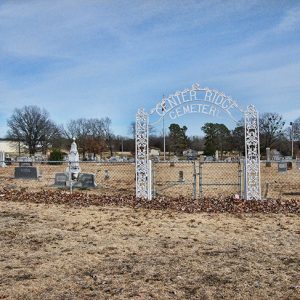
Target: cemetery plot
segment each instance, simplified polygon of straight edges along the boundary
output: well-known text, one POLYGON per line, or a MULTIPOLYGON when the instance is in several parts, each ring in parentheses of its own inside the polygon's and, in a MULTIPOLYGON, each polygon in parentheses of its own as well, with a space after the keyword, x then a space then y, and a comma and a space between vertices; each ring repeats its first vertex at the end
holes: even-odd
MULTIPOLYGON (((94 181, 97 187, 88 187, 86 192, 102 195, 135 195, 135 164, 122 162, 114 163, 100 163, 80 162, 81 172, 94 175, 94 181)), ((169 163, 153 163, 155 191, 160 195, 168 197, 180 196, 193 198, 193 188, 194 177, 193 162, 174 162, 174 167, 169 163), (182 178, 179 176, 182 171, 182 178)), ((68 166, 67 162, 59 165, 51 165, 47 163, 34 163, 32 167, 21 167, 26 169, 36 167, 42 176, 34 180, 29 180, 25 178, 15 179, 15 164, 9 165, 0 169, 0 187, 13 188, 13 189, 24 188, 30 191, 36 191, 42 189, 47 189, 64 188, 65 184, 65 179, 64 174, 68 166)), ((292 169, 282 172, 278 172, 278 162, 271 161, 271 167, 266 167, 265 162, 261 162, 261 178, 262 196, 273 199, 280 198, 285 199, 300 198, 300 176, 299 163, 293 162, 292 169)), ((238 163, 220 163, 206 162, 203 165, 202 175, 204 184, 215 184, 213 185, 203 185, 203 196, 208 197, 229 196, 238 193, 238 185, 231 185, 239 183, 238 174, 238 163), (229 185, 214 185, 220 183, 229 185)), ((197 176, 197 193, 199 193, 199 176, 197 176)), ((243 176, 240 181, 244 182, 243 176)))
POLYGON ((299 198, 299 195, 292 193, 298 192, 300 195, 300 171, 295 167, 288 170, 286 161, 281 167, 281 163, 275 162, 273 161, 270 167, 266 167, 262 161, 261 166, 261 178, 262 196, 273 199, 284 198, 290 199, 291 198, 299 198))
POLYGON ((126 163, 116 162, 114 163, 81 163, 81 171, 84 173, 92 173, 96 175, 96 181, 97 187, 96 192, 110 194, 121 194, 119 193, 128 194, 135 194, 135 163, 126 163))
POLYGON ((200 197, 216 197, 236 194, 241 195, 242 172, 241 171, 243 167, 236 163, 212 162, 210 163, 200 163, 200 168, 199 172, 200 174, 199 179, 200 197))
POLYGON ((171 197, 178 196, 191 198, 195 198, 227 196, 235 194, 240 194, 241 184, 242 180, 241 175, 241 168, 238 163, 233 163, 197 162, 180 162, 161 162, 153 164, 153 180, 155 193, 158 195, 171 197))
POLYGON ((193 197, 195 180, 194 175, 194 162, 172 162, 161 162, 153 164, 153 179, 154 191, 156 195, 175 197, 179 196, 191 198, 193 197))

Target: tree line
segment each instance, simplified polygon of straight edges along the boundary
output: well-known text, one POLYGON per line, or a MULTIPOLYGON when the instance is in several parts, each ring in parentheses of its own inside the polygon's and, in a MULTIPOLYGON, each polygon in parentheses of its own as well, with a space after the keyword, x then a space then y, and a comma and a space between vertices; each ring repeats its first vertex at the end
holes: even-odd
MULTIPOLYGON (((71 120, 64 125, 57 125, 51 119, 47 111, 36 106, 27 106, 15 109, 7 122, 8 127, 7 138, 13 140, 21 142, 25 145, 30 155, 40 152, 46 153, 49 148, 56 149, 68 149, 72 138, 76 137, 78 148, 81 154, 91 153, 101 155, 108 152, 112 156, 114 152, 127 151, 134 153, 135 149, 135 124, 133 121, 128 128, 132 137, 125 137, 114 134, 112 130, 112 122, 110 118, 82 118, 71 120)), ((177 155, 181 155, 183 151, 189 148, 198 151, 204 151, 204 155, 214 155, 217 149, 222 157, 223 151, 235 151, 242 155, 244 154, 244 140, 245 136, 244 121, 241 119, 233 130, 229 130, 224 124, 214 123, 205 123, 201 128, 205 136, 194 136, 188 137, 186 133, 188 128, 174 123, 168 127, 168 132, 165 137, 166 151, 177 155)), ((260 116, 259 124, 260 130, 260 139, 261 153, 264 154, 267 147, 278 150, 284 155, 291 155, 291 140, 294 139, 294 153, 299 152, 300 130, 300 117, 295 120, 292 124, 286 124, 281 115, 277 113, 265 113, 260 116)), ((149 140, 149 145, 163 151, 164 139, 162 134, 157 135, 150 127, 149 140)))

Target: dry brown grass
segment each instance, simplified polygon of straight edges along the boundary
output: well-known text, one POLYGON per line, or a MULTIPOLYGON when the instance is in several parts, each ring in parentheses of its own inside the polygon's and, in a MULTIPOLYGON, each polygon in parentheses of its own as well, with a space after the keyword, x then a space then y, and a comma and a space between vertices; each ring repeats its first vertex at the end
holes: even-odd
POLYGON ((272 215, 256 214, 252 215, 206 214, 189 214, 166 211, 156 211, 143 209, 96 207, 77 208, 66 206, 0 201, 0 299, 169 299, 300 299, 300 220, 298 215, 272 215))

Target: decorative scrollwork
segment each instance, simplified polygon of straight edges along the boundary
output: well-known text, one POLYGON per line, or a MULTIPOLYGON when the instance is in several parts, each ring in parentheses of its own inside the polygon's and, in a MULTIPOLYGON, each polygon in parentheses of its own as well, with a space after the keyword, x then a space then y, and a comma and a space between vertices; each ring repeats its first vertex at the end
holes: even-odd
POLYGON ((247 200, 261 200, 260 175, 260 156, 259 133, 259 124, 258 113, 253 105, 250 105, 245 112, 245 155, 246 159, 245 164, 245 196, 247 200))
MULTIPOLYGON (((179 97, 186 93, 193 91, 201 91, 205 92, 204 99, 203 101, 209 101, 214 94, 213 100, 220 99, 225 101, 221 103, 230 103, 229 108, 235 108, 242 113, 244 113, 245 121, 245 198, 250 200, 253 199, 257 200, 261 198, 260 175, 260 157, 259 134, 259 128, 258 113, 253 105, 248 106, 246 111, 240 108, 236 101, 222 93, 208 88, 201 88, 199 84, 196 83, 192 85, 192 89, 186 89, 182 92, 178 91, 168 97, 163 97, 162 101, 156 104, 155 108, 150 111, 150 115, 157 113, 159 117, 159 119, 151 125, 155 124, 165 117, 166 113, 178 105, 183 104, 179 99, 177 103, 173 96, 179 97), (171 99, 174 103, 169 104, 169 109, 166 105, 166 99, 171 99)), ((151 163, 149 162, 148 147, 148 139, 149 115, 141 108, 136 115, 136 196, 139 198, 151 199, 151 163)), ((219 103, 213 102, 214 105, 218 105, 222 109, 234 120, 235 120, 228 107, 224 107, 219 103)), ((194 100, 195 93, 193 93, 193 99, 191 95, 189 100, 194 100)))
POLYGON ((148 161, 148 132, 149 118, 148 114, 143 110, 145 109, 140 109, 136 116, 136 175, 136 198, 143 198, 148 199, 148 178, 149 174, 148 161))
POLYGON ((200 90, 200 84, 198 83, 194 83, 192 86, 192 90, 196 90, 194 91, 199 90, 200 90))

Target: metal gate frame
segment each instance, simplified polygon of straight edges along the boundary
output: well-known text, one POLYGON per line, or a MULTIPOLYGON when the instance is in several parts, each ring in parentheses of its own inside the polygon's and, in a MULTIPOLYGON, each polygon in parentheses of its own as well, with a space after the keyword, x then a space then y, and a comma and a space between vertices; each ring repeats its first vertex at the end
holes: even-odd
MULTIPOLYGON (((156 167, 165 165, 173 163, 169 161, 159 162, 152 162, 152 187, 153 199, 159 194, 161 196, 163 190, 170 189, 181 186, 189 186, 191 187, 190 191, 193 199, 200 199, 204 198, 205 194, 205 188, 208 187, 229 186, 236 187, 236 190, 231 192, 230 194, 238 194, 241 199, 243 195, 243 180, 242 176, 244 165, 242 160, 234 162, 212 161, 212 162, 193 160, 195 161, 179 161, 174 163, 184 164, 184 170, 189 163, 191 165, 189 171, 189 179, 186 179, 182 170, 179 172, 177 168, 175 173, 171 180, 159 181, 164 184, 161 188, 158 188, 158 180, 157 182, 158 168, 156 167), (204 166, 209 164, 213 164, 217 166, 221 164, 226 164, 234 167, 234 171, 236 175, 233 177, 231 182, 224 183, 219 180, 208 182, 206 178, 203 174, 203 170, 204 166), (176 177, 178 171, 178 177, 176 177)), ((220 168, 220 175, 222 171, 220 168)))
POLYGON ((203 187, 206 186, 238 186, 237 193, 241 198, 243 197, 242 186, 242 172, 243 168, 241 159, 237 162, 228 162, 228 164, 238 164, 237 177, 236 176, 237 182, 238 183, 204 183, 205 178, 203 175, 202 168, 203 170, 203 165, 209 163, 213 164, 224 163, 223 161, 219 162, 208 162, 202 161, 204 162, 199 161, 199 172, 196 174, 199 175, 199 196, 200 200, 204 196, 203 191, 203 187))
MULTIPOLYGON (((244 198, 247 200, 261 200, 260 169, 260 152, 259 129, 259 116, 257 111, 253 105, 249 105, 244 113, 245 131, 245 169, 244 173, 245 183, 245 189, 244 198)), ((153 195, 152 190, 152 182, 151 184, 152 176, 152 169, 151 162, 149 159, 149 114, 142 109, 139 109, 136 116, 136 139, 135 137, 136 145, 136 197, 151 200, 153 195)))

